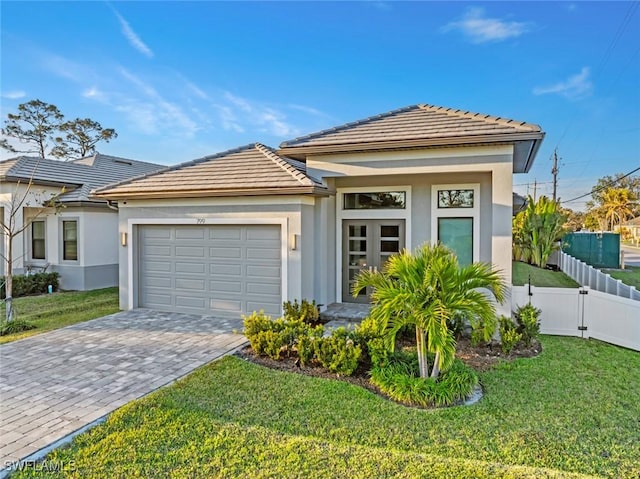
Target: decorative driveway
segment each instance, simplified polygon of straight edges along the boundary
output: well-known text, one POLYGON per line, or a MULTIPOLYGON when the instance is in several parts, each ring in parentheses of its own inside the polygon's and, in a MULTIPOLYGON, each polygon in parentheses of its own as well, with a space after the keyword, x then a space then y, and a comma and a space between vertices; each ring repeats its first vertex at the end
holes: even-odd
POLYGON ((242 320, 228 320, 211 317, 138 309, 118 313, 10 343, 0 346, 0 470, 45 448, 99 419, 123 405, 181 377, 198 367, 233 351, 246 342, 245 336, 233 332, 242 330, 242 320))

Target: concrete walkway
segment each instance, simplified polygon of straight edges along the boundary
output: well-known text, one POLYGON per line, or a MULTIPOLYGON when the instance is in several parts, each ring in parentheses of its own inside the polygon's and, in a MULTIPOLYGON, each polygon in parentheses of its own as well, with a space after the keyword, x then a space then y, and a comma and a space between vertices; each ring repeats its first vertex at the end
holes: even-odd
POLYGON ((177 379, 204 364, 231 352, 246 342, 245 337, 232 331, 242 329, 242 321, 138 309, 119 313, 17 341, 0 346, 0 470, 8 466, 11 462, 26 458, 84 427, 127 403, 177 379))

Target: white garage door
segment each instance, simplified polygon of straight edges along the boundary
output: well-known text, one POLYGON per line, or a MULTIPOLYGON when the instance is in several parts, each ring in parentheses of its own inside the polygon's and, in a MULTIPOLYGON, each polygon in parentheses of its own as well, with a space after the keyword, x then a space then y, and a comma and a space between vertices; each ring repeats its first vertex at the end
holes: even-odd
POLYGON ((196 226, 146 225, 139 227, 139 291, 138 298, 139 306, 158 310, 237 317, 263 308, 267 314, 280 315, 282 302, 281 285, 281 229, 279 225, 218 225, 196 226))

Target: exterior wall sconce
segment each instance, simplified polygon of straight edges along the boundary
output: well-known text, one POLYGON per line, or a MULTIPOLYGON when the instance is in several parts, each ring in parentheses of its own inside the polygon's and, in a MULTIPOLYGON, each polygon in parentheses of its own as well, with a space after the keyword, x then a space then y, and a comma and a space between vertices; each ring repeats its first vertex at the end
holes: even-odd
POLYGON ((290 235, 290 249, 293 251, 298 250, 300 241, 300 235, 298 234, 294 234, 290 235))
POLYGON ((124 247, 128 246, 127 245, 127 236, 128 236, 127 232, 122 232, 120 236, 121 244, 124 247))

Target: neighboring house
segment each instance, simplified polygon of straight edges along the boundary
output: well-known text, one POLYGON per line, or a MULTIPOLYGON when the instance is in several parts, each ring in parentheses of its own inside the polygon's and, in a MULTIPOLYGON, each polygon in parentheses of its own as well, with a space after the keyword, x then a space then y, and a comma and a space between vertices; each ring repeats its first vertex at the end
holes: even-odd
POLYGON ((640 217, 636 217, 623 223, 619 227, 620 231, 626 231, 629 233, 630 239, 633 244, 640 244, 640 217))
MULTIPOLYGON (((69 290, 85 290, 118 285, 118 215, 116 206, 111 206, 104 200, 89 197, 90 191, 106 184, 158 170, 167 166, 97 154, 90 157, 68 162, 23 156, 0 162, 0 211, 4 224, 8 224, 11 211, 15 208, 15 223, 18 227, 35 218, 25 231, 13 240, 14 274, 47 270, 60 272, 60 287, 69 290), (50 199, 54 199, 58 207, 42 209, 42 205, 50 199), (30 179, 33 185, 28 188, 30 179)), ((0 254, 8 250, 8 237, 3 233, 0 245, 0 254)), ((0 274, 4 274, 6 267, 5 262, 1 261, 0 274)))
POLYGON ((350 289, 356 274, 364 268, 380 268, 389 256, 404 248, 412 249, 425 242, 442 242, 455 250, 461 262, 487 261, 501 269, 508 284, 511 280, 512 173, 524 173, 530 169, 544 135, 539 126, 495 117, 426 105, 415 105, 284 142, 277 151, 257 143, 175 166, 164 171, 96 190, 95 197, 119 202, 120 234, 126 234, 127 246, 120 249, 120 299, 122 308, 145 307, 180 312, 237 316, 262 309, 271 314, 281 314, 281 301, 305 298, 326 305, 336 302, 367 302, 366 294, 353 299, 350 289))

